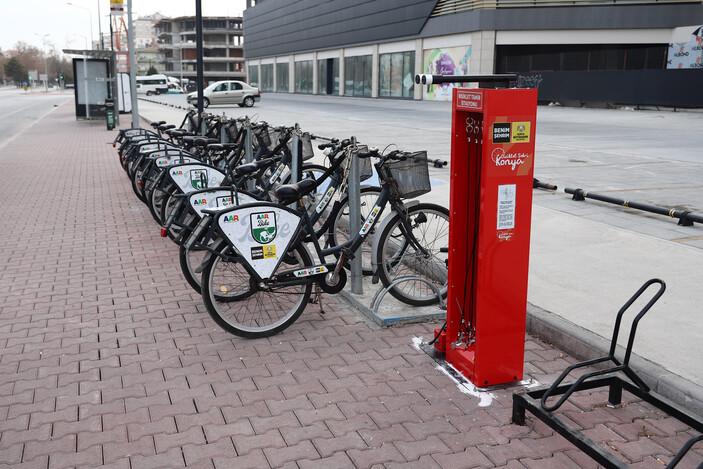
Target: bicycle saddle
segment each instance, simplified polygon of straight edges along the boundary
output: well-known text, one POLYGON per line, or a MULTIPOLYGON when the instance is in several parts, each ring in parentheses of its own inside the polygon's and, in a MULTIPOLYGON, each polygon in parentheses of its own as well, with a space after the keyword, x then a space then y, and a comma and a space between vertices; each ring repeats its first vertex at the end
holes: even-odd
POLYGON ((293 184, 281 185, 274 191, 274 195, 281 203, 286 204, 298 200, 316 188, 316 179, 308 178, 293 184))
POLYGON ((271 158, 263 158, 265 159, 258 160, 251 163, 240 165, 236 167, 234 171, 235 175, 239 176, 248 175, 253 173, 262 167, 266 166, 272 163, 273 159, 271 158))

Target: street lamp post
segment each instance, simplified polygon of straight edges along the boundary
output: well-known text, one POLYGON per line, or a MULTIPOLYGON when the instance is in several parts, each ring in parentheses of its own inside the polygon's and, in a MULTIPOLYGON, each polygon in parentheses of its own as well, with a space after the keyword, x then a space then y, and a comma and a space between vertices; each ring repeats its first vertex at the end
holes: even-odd
POLYGON ((92 18, 92 11, 88 8, 68 2, 67 1, 67 5, 68 5, 87 11, 89 16, 90 32, 90 46, 91 50, 93 49, 93 45, 92 41, 93 37, 92 18))

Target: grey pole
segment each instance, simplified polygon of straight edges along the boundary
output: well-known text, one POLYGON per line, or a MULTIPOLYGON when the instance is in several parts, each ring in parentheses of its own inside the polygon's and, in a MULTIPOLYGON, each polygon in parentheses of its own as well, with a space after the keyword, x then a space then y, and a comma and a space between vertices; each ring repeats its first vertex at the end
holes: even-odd
POLYGON ((100 0, 97 0, 98 23, 99 34, 98 49, 102 51, 103 49, 104 51, 103 42, 103 38, 101 29, 101 25, 100 4, 100 0))
POLYGON ((85 50, 83 56, 83 71, 84 77, 83 75, 84 89, 84 98, 86 115, 86 119, 89 120, 90 118, 89 104, 88 95, 88 83, 87 60, 87 55, 85 50))
POLYGON ((229 138, 226 131, 226 127, 227 119, 224 112, 221 118, 220 117, 221 133, 220 141, 224 144, 229 142, 229 138))
MULTIPOLYGON (((253 154, 252 127, 251 122, 247 115, 244 125, 246 129, 245 140, 245 162, 250 163, 254 161, 253 154)), ((254 187, 254 183, 251 179, 247 179, 247 189, 251 191, 254 187)))
MULTIPOLYGON (((348 185, 348 193, 350 220, 350 239, 359 232, 361 227, 360 206, 360 171, 356 148, 357 142, 356 137, 352 137, 352 146, 355 149, 351 156, 352 160, 348 185)), ((355 294, 363 294, 362 275, 362 257, 363 249, 361 246, 357 251, 354 258, 351 262, 351 292, 355 294)))
POLYGON ((130 74, 129 72, 130 80, 132 112, 131 126, 135 129, 139 127, 139 118, 136 82, 136 75, 137 69, 135 52, 134 33, 132 11, 132 0, 127 0, 128 16, 128 28, 129 32, 128 39, 130 74))
MULTIPOLYGON (((301 173, 300 161, 299 154, 299 134, 300 128, 298 123, 295 123, 293 133, 291 140, 291 174, 290 183, 295 183, 299 182, 301 173)), ((297 202, 293 202, 289 207, 295 210, 297 207, 297 202)))
POLYGON ((203 96, 204 80, 203 57, 203 32, 202 15, 201 0, 196 0, 195 4, 196 12, 196 69, 197 93, 197 110, 201 126, 200 132, 203 136, 206 131, 203 116, 203 96))
POLYGON ((301 169, 300 165, 299 150, 299 136, 300 128, 298 123, 295 123, 294 128, 293 134, 291 142, 291 154, 292 158, 291 167, 291 183, 295 183, 299 182, 301 169))

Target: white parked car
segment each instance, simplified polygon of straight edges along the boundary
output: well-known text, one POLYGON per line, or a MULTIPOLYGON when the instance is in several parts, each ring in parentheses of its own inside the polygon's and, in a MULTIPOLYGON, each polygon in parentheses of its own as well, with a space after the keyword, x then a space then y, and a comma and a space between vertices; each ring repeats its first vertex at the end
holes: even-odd
MULTIPOLYGON (((260 90, 240 81, 219 81, 210 85, 203 90, 203 106, 208 107, 209 105, 224 104, 236 104, 242 107, 252 107, 254 103, 260 101, 260 90)), ((187 100, 189 104, 194 105, 197 103, 197 92, 188 93, 187 100)))

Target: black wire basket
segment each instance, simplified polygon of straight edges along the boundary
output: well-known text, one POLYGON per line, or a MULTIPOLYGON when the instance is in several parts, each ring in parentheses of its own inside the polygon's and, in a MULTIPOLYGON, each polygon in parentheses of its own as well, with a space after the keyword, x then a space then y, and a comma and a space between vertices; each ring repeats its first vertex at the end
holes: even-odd
POLYGON ((230 120, 225 124, 225 131, 228 138, 228 141, 232 143, 236 142, 238 135, 238 129, 236 120, 230 120))
MULTIPOLYGON (((371 162, 371 158, 358 158, 359 164, 359 169, 360 181, 365 181, 373 176, 373 170, 371 162)), ((356 147, 358 153, 368 153, 368 147, 365 145, 357 145, 356 147)), ((339 166, 338 171, 340 175, 343 174, 347 164, 346 157, 344 157, 345 161, 339 166)))
POLYGON ((402 154, 405 158, 402 160, 386 162, 384 165, 388 178, 396 184, 399 197, 406 199, 413 198, 430 192, 431 188, 426 151, 419 151, 417 152, 410 152, 402 154))
MULTIPOLYGON (((314 157, 314 150, 310 133, 305 132, 298 138, 301 144, 302 152, 302 160, 306 161, 314 157)), ((292 153, 292 137, 288 143, 288 148, 292 153)))

